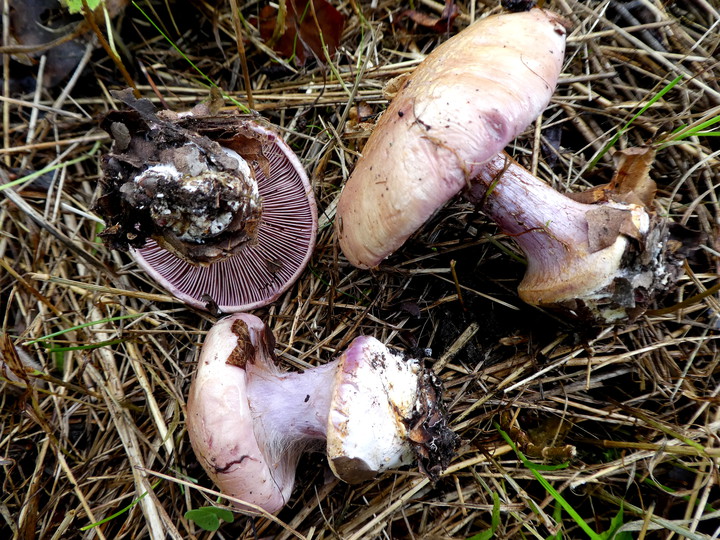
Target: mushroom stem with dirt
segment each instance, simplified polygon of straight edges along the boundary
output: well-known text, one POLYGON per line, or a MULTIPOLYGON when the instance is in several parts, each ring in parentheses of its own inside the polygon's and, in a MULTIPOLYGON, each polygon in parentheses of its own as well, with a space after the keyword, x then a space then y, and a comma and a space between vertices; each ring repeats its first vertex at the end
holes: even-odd
POLYGON ((655 295, 672 287, 681 272, 682 256, 674 250, 680 245, 672 241, 667 220, 658 217, 651 207, 656 185, 646 176, 655 153, 646 147, 617 152, 618 172, 612 183, 582 194, 565 196, 534 176, 507 155, 499 154, 483 165, 465 195, 518 244, 527 258, 527 269, 518 289, 519 296, 529 304, 546 307, 583 321, 604 324, 634 319, 646 310, 655 295), (582 202, 572 197, 590 201, 582 202))
POLYGON ((421 469, 433 479, 445 468, 453 454, 456 438, 446 423, 438 379, 417 360, 391 350, 372 337, 357 337, 335 361, 299 373, 283 372, 277 367, 272 334, 259 318, 248 314, 237 314, 220 321, 210 330, 203 345, 196 375, 192 383, 187 404, 187 429, 198 460, 222 492, 247 504, 237 506, 245 510, 259 508, 275 514, 287 503, 292 491, 297 463, 302 452, 325 441, 329 465, 338 478, 351 483, 364 481, 385 470, 408 464, 417 459, 421 469))
POLYGON ((114 139, 111 151, 103 157, 103 175, 96 206, 108 227, 100 234, 112 248, 130 251, 140 266, 170 293, 194 307, 230 312, 254 309, 276 300, 299 276, 311 256, 317 230, 317 211, 311 185, 297 157, 278 134, 255 118, 237 114, 211 115, 207 107, 180 114, 157 110, 147 99, 136 100, 128 91, 115 93, 131 110, 109 112, 101 124, 114 139))

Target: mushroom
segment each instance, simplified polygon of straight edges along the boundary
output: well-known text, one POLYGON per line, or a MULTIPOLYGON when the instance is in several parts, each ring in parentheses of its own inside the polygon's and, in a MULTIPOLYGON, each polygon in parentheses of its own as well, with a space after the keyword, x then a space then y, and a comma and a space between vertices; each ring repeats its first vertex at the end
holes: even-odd
POLYGON ((400 90, 379 120, 342 192, 338 203, 336 225, 341 249, 351 264, 361 268, 373 268, 397 249, 440 208, 469 184, 469 180, 478 174, 482 164, 499 152, 537 117, 548 104, 562 67, 566 31, 560 17, 548 11, 533 8, 530 12, 493 15, 476 22, 437 48, 405 79, 394 83, 400 90))
POLYGON ((312 254, 317 230, 317 211, 311 185, 297 157, 277 134, 254 118, 236 114, 212 115, 195 112, 177 114, 156 109, 147 99, 136 100, 128 93, 116 93, 132 110, 110 112, 101 124, 114 138, 112 151, 103 158, 103 177, 96 206, 108 225, 101 235, 112 248, 130 251, 140 266, 170 293, 194 307, 208 309, 212 306, 224 312, 242 311, 263 306, 277 299, 300 275, 312 254))
POLYGON ((434 478, 447 466, 455 445, 455 436, 447 427, 437 379, 416 360, 389 349, 372 337, 358 336, 336 360, 299 373, 284 372, 277 368, 272 334, 259 318, 249 314, 236 314, 217 322, 208 333, 201 351, 197 372, 191 385, 187 406, 187 427, 193 449, 200 463, 223 493, 248 504, 237 506, 245 511, 259 508, 274 514, 286 504, 292 492, 297 462, 303 451, 325 440, 329 465, 338 478, 353 483, 368 479, 385 470, 407 464, 417 457, 422 470, 434 478))
MULTIPOLYGON (((671 288, 680 273, 681 254, 668 236, 669 225, 652 212, 652 196, 639 201, 609 191, 593 204, 582 204, 563 196, 525 170, 500 150, 535 118, 548 103, 562 67, 565 33, 562 19, 546 10, 532 9, 528 12, 494 15, 475 23, 433 51, 409 76, 377 124, 341 194, 337 209, 337 228, 340 246, 350 263, 361 268, 374 267, 404 243, 406 239, 451 198, 464 189, 506 233, 512 235, 528 257, 528 270, 518 292, 525 302, 561 310, 571 317, 595 324, 614 323, 639 317, 656 294, 671 288)), ((653 158, 645 156, 638 168, 648 172, 653 158)))

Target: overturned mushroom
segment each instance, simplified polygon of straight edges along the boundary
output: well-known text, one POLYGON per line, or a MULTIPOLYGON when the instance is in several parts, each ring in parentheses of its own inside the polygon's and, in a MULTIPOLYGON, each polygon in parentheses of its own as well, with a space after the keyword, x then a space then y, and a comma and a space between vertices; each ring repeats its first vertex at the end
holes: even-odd
POLYGON ((141 266, 167 290, 190 305, 201 308, 215 307, 227 313, 259 307, 275 300, 292 284, 305 267, 313 250, 317 226, 317 212, 311 186, 297 157, 277 134, 253 118, 240 115, 207 115, 160 112, 147 100, 136 100, 128 93, 116 93, 132 110, 110 112, 101 124, 114 138, 112 151, 103 158, 103 178, 96 207, 108 225, 102 236, 114 249, 129 250, 141 266))
POLYGON ((350 483, 366 480, 385 470, 407 464, 417 457, 422 471, 434 478, 447 466, 455 445, 455 435, 447 428, 438 382, 431 371, 423 369, 419 362, 390 350, 372 337, 358 337, 336 360, 301 373, 281 372, 276 365, 273 336, 259 318, 248 314, 237 314, 219 321, 209 332, 202 349, 197 372, 191 387, 187 407, 187 428, 196 456, 211 478, 225 494, 275 513, 286 504, 292 491, 298 458, 304 450, 325 439, 330 468, 341 479, 350 483))

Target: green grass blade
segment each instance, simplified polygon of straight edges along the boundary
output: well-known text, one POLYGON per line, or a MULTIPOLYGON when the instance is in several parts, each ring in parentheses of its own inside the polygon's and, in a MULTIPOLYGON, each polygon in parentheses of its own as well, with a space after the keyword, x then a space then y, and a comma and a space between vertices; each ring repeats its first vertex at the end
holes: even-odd
POLYGON ((225 93, 222 89, 218 87, 216 83, 199 68, 170 38, 155 22, 137 3, 137 2, 133 0, 132 5, 140 11, 140 12, 156 30, 188 63, 203 79, 205 79, 210 87, 216 88, 220 91, 224 98, 230 101, 236 106, 246 113, 251 113, 250 109, 240 102, 231 96, 225 93))
POLYGON ((676 85, 683 79, 683 75, 679 75, 664 87, 639 110, 625 125, 621 127, 600 152, 592 159, 587 168, 589 170, 595 167, 599 161, 617 142, 619 139, 628 129, 632 125, 636 119, 646 112, 649 108, 659 100, 676 85))
POLYGON ((62 335, 72 331, 100 324, 139 317, 145 315, 145 313, 137 313, 135 314, 131 314, 108 318, 95 321, 92 321, 78 325, 62 330, 31 340, 25 342, 25 345, 30 345, 62 335))
MULTIPOLYGON (((129 504, 129 505, 115 513, 97 522, 84 526, 79 529, 82 531, 86 531, 110 521, 121 515, 125 513, 135 506, 150 493, 147 490, 129 504)), ((159 480, 152 485, 151 484, 151 489, 155 489, 159 485, 162 480, 159 480)))
POLYGON ((708 128, 720 122, 720 115, 717 116, 695 126, 684 125, 673 131, 664 144, 669 144, 683 140, 693 136, 720 136, 720 131, 704 131, 708 128))
POLYGON ((514 451, 518 456, 524 466, 528 468, 545 490, 555 499, 589 537, 593 540, 602 540, 601 536, 596 533, 580 516, 576 511, 564 498, 542 475, 535 465, 529 461, 510 438, 508 434, 504 431, 496 423, 496 428, 507 443, 514 451))
POLYGON ((47 353, 52 353, 72 351, 81 350, 88 350, 121 343, 124 341, 120 339, 114 339, 90 344, 74 346, 62 347, 57 347, 47 348, 47 353))
POLYGON ((491 517, 491 527, 466 539, 468 540, 491 540, 494 536, 500 524, 500 499, 497 492, 492 492, 493 498, 493 507, 491 517))
POLYGON ((8 188, 31 181, 49 172, 69 166, 86 160, 93 156, 99 148, 101 143, 98 140, 89 152, 82 156, 68 161, 55 164, 36 171, 7 183, 0 185, 0 192, 8 188))

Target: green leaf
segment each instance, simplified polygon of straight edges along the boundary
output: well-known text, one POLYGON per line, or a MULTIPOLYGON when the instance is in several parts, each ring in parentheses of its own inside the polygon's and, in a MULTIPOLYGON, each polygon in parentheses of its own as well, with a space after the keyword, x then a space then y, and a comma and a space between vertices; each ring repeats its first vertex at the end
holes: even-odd
POLYGON ((220 526, 220 519, 231 524, 234 520, 234 515, 229 510, 212 506, 208 506, 190 510, 185 513, 185 518, 193 522, 201 528, 207 531, 213 532, 218 530, 220 526))
POLYGON ((497 492, 493 492, 493 507, 491 521, 491 528, 494 533, 500 525, 500 500, 499 496, 497 492))
MULTIPOLYGON (((83 9, 83 0, 62 0, 62 4, 68 9, 69 13, 74 14, 81 13, 83 9)), ((90 10, 93 11, 104 1, 102 0, 85 0, 90 10)))
POLYGON ((610 524, 610 528, 606 531, 600 534, 600 536, 603 540, 607 540, 613 537, 614 534, 623 524, 624 519, 623 514, 623 509, 622 505, 621 505, 616 515, 612 519, 610 524))

